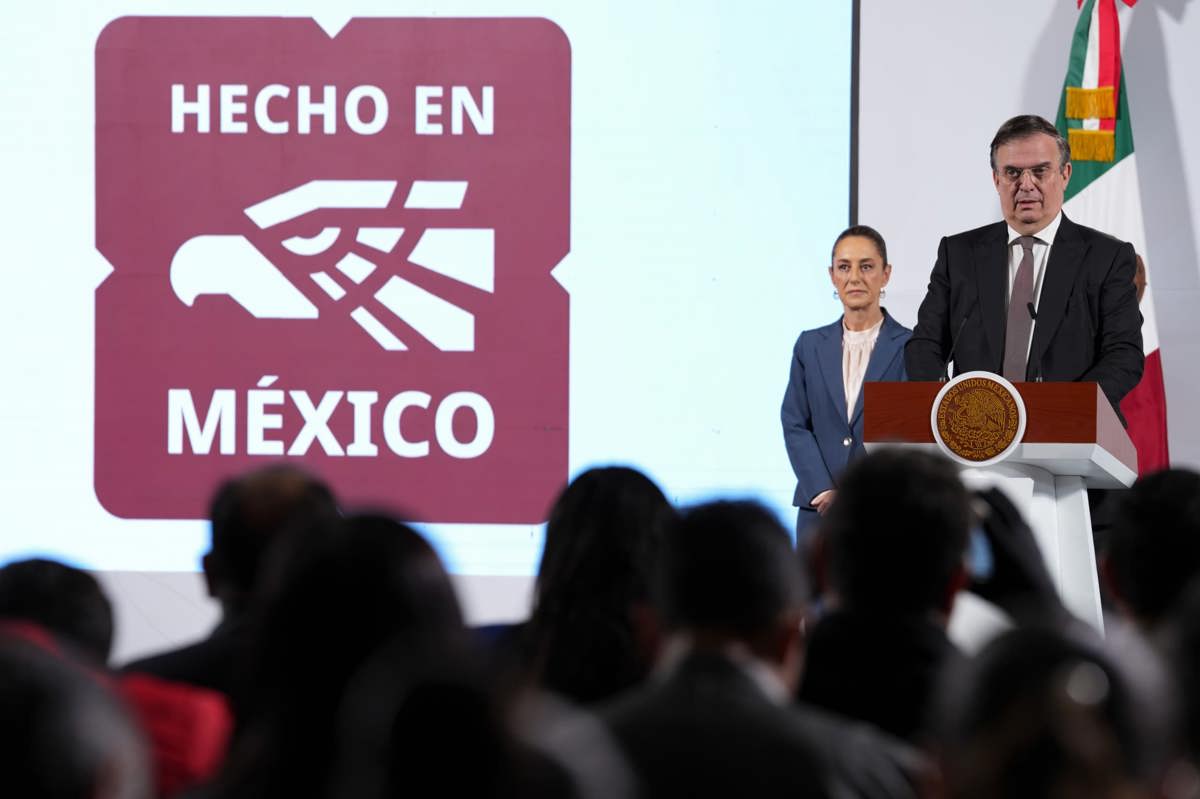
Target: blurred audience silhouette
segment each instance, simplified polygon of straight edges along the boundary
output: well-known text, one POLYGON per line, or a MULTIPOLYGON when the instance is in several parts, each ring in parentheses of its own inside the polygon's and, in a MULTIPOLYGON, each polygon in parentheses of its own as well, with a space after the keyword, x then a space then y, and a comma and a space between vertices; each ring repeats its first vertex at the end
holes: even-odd
POLYGON ((1078 797, 1124 799, 1156 796, 1164 768, 1160 743, 1164 721, 1147 696, 1139 696, 1136 686, 1093 632, 1080 629, 1030 626, 1006 633, 993 640, 972 660, 947 677, 939 705, 942 710, 938 733, 943 780, 942 794, 949 799, 1000 799, 1004 797, 1078 797))
POLYGON ((99 666, 107 664, 111 652, 114 630, 112 606, 95 578, 89 573, 60 562, 43 559, 29 559, 10 563, 0 568, 0 619, 22 620, 39 626, 99 666))
POLYGON ((1153 640, 1157 637, 1170 613, 1200 572, 1200 474, 1186 469, 1167 469, 1141 478, 1128 490, 1120 492, 1107 545, 1101 556, 1100 569, 1117 609, 1153 640))
POLYGON ((529 620, 482 630, 467 629, 451 579, 430 543, 390 511, 342 510, 325 484, 293 466, 272 466, 222 483, 211 504, 212 542, 202 568, 222 620, 205 639, 112 670, 113 608, 94 576, 46 558, 0 566, 0 758, 12 796, 218 799, 421 795, 601 799, 728 796, 899 799, 1200 797, 1200 475, 1179 468, 1145 476, 1122 497, 1100 562, 1120 616, 1106 619, 1107 638, 1073 620, 1062 605, 1027 521, 1003 492, 968 492, 951 462, 930 453, 884 448, 856 460, 846 472, 809 549, 812 585, 787 532, 770 510, 752 501, 716 501, 677 511, 655 484, 637 470, 616 466, 585 471, 563 489, 550 510, 529 620), (948 619, 964 589, 996 605, 1012 627, 975 652, 958 650, 947 633, 948 619))
POLYGON ((904 748, 810 711, 804 712, 788 703, 800 674, 806 591, 788 534, 769 510, 750 502, 718 502, 690 509, 668 532, 656 583, 656 603, 667 640, 654 678, 608 708, 604 714, 642 782, 644 796, 903 796, 910 790, 905 769, 918 759, 904 748))
POLYGON ((247 647, 250 610, 263 566, 272 547, 298 531, 330 522, 337 517, 336 503, 328 487, 301 470, 288 466, 271 466, 224 483, 217 489, 210 507, 211 547, 201 562, 208 592, 221 608, 221 621, 208 637, 191 645, 128 663, 124 670, 214 689, 236 698, 242 673, 238 665, 247 647))
POLYGON ((154 795, 145 741, 119 698, 82 664, 57 654, 51 638, 10 628, 0 629, 0 762, 5 796, 45 799, 145 799, 154 795))
POLYGON ((586 470, 564 489, 550 510, 543 552, 536 580, 534 605, 529 621, 516 632, 525 676, 541 688, 580 703, 592 703, 609 698, 641 681, 649 670, 658 635, 647 612, 651 580, 665 531, 676 513, 659 488, 642 473, 622 466, 586 470))
POLYGON ((843 476, 838 498, 825 516, 818 535, 829 592, 829 610, 813 628, 804 676, 798 694, 801 700, 830 711, 866 721, 902 738, 918 741, 925 728, 927 707, 941 669, 958 655, 945 630, 957 593, 968 584, 964 558, 971 519, 970 497, 949 460, 925 453, 895 449, 873 453, 853 463, 843 476))

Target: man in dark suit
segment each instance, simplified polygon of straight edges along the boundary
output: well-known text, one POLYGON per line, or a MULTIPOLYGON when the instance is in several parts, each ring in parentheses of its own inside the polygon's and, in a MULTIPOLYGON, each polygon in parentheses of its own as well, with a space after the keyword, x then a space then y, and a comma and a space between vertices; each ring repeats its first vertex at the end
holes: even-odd
POLYGON ((1062 214, 1063 197, 1071 175, 1070 146, 1053 125, 1039 116, 1014 116, 1001 126, 990 146, 993 179, 1005 221, 944 238, 905 354, 909 380, 939 380, 952 357, 955 373, 980 370, 1001 374, 1012 381, 1096 381, 1120 416, 1118 403, 1140 380, 1143 367, 1140 314, 1134 289, 1135 255, 1131 245, 1072 222, 1062 214))
POLYGON ((271 466, 225 483, 216 492, 210 510, 212 540, 210 552, 204 556, 202 563, 208 591, 221 605, 222 620, 208 637, 192 644, 130 663, 123 670, 209 688, 236 697, 241 653, 247 642, 248 612, 268 550, 290 532, 337 517, 336 501, 327 486, 306 473, 289 466, 271 466))
POLYGON ((911 750, 866 728, 787 704, 799 674, 804 595, 799 565, 785 531, 771 514, 756 503, 719 502, 694 508, 667 534, 661 558, 656 605, 670 637, 657 671, 649 683, 620 699, 603 714, 641 783, 644 797, 804 797, 839 796, 902 797, 914 794, 905 773, 916 762, 911 750))

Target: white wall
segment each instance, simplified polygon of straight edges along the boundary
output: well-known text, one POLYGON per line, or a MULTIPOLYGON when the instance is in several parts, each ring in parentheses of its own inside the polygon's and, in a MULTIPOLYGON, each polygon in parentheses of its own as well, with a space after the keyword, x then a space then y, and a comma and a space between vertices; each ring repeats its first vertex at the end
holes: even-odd
MULTIPOLYGON (((1065 74, 1071 37, 1078 14, 1075 4, 1064 0, 1011 0, 1001 3, 931 0, 918 4, 862 0, 860 59, 859 221, 879 228, 887 240, 894 273, 885 304, 902 322, 912 325, 942 236, 1000 219, 987 159, 988 145, 1000 123, 1017 113, 1037 113, 1054 121, 1065 74)), ((1200 313, 1200 244, 1194 198, 1200 198, 1200 153, 1195 144, 1200 125, 1196 83, 1200 76, 1200 4, 1185 0, 1145 0, 1131 10, 1118 3, 1125 42, 1125 72, 1146 224, 1149 278, 1157 313, 1168 401, 1170 447, 1173 464, 1200 468, 1200 419, 1190 411, 1200 392, 1200 313)))

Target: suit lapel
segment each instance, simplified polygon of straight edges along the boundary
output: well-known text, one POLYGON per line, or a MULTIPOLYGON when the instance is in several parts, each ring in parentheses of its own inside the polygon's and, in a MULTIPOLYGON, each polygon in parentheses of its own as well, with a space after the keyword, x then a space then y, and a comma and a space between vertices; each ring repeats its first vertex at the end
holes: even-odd
POLYGON ((843 418, 847 407, 842 370, 842 323, 840 319, 836 324, 825 327, 822 331, 822 337, 818 344, 817 358, 822 377, 835 407, 839 409, 843 418))
POLYGON ((1005 335, 1007 312, 1006 304, 1008 276, 1007 226, 1004 222, 988 228, 975 244, 976 284, 979 288, 979 311, 995 369, 999 372, 1005 335))
MULTIPOLYGON (((864 383, 882 380, 887 369, 899 352, 904 329, 889 316, 885 315, 883 324, 869 359, 864 376, 864 383)), ((859 421, 863 413, 865 389, 860 391, 857 397, 850 425, 852 429, 859 421)))
POLYGON ((1079 236, 1075 225, 1063 215, 1051 248, 1042 281, 1028 363, 1032 365, 1040 364, 1043 355, 1063 319, 1070 294, 1087 248, 1079 236))

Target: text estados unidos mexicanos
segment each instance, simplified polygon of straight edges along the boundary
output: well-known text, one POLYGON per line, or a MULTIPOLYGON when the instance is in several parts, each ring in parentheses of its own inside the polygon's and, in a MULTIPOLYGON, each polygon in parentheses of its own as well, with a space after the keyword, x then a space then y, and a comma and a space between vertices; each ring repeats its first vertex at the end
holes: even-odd
MULTIPOLYGON (((214 95, 211 84, 172 84, 171 89, 171 133, 212 133, 215 115, 217 132, 224 134, 247 134, 252 128, 267 134, 282 135, 294 131, 302 135, 318 132, 328 135, 337 134, 340 120, 350 132, 361 135, 373 135, 382 131, 388 123, 390 106, 387 94, 375 85, 356 85, 343 94, 336 85, 290 87, 282 84, 269 84, 252 93, 249 84, 219 84, 214 95)), ((418 135, 443 135, 448 127, 451 135, 468 133, 467 122, 475 135, 493 136, 495 116, 494 87, 485 85, 476 94, 468 86, 414 86, 414 133, 418 135)))
MULTIPOLYGON (((380 453, 374 439, 373 410, 380 400, 376 391, 326 391, 316 403, 307 391, 264 388, 275 381, 265 377, 258 388, 245 391, 245 455, 303 456, 315 443, 329 456, 374 457, 380 453), (353 409, 353 439, 344 445, 329 428, 329 421, 344 399, 353 409), (303 426, 287 446, 274 432, 283 427, 283 414, 278 412, 289 403, 302 417, 303 426)), ((238 392, 233 389, 214 389, 202 421, 191 389, 174 388, 167 391, 167 450, 170 455, 208 455, 215 444, 220 455, 237 455, 238 392)), ((451 457, 463 459, 477 458, 488 450, 495 436, 495 413, 486 398, 476 392, 458 391, 441 398, 434 409, 434 440, 440 450, 451 457), (476 429, 470 441, 458 440, 452 427, 456 412, 472 413, 476 429)), ((423 458, 430 454, 430 440, 412 440, 404 434, 404 418, 430 412, 434 397, 424 391, 410 390, 398 393, 383 406, 382 425, 383 442, 392 453, 403 458, 423 458)))

